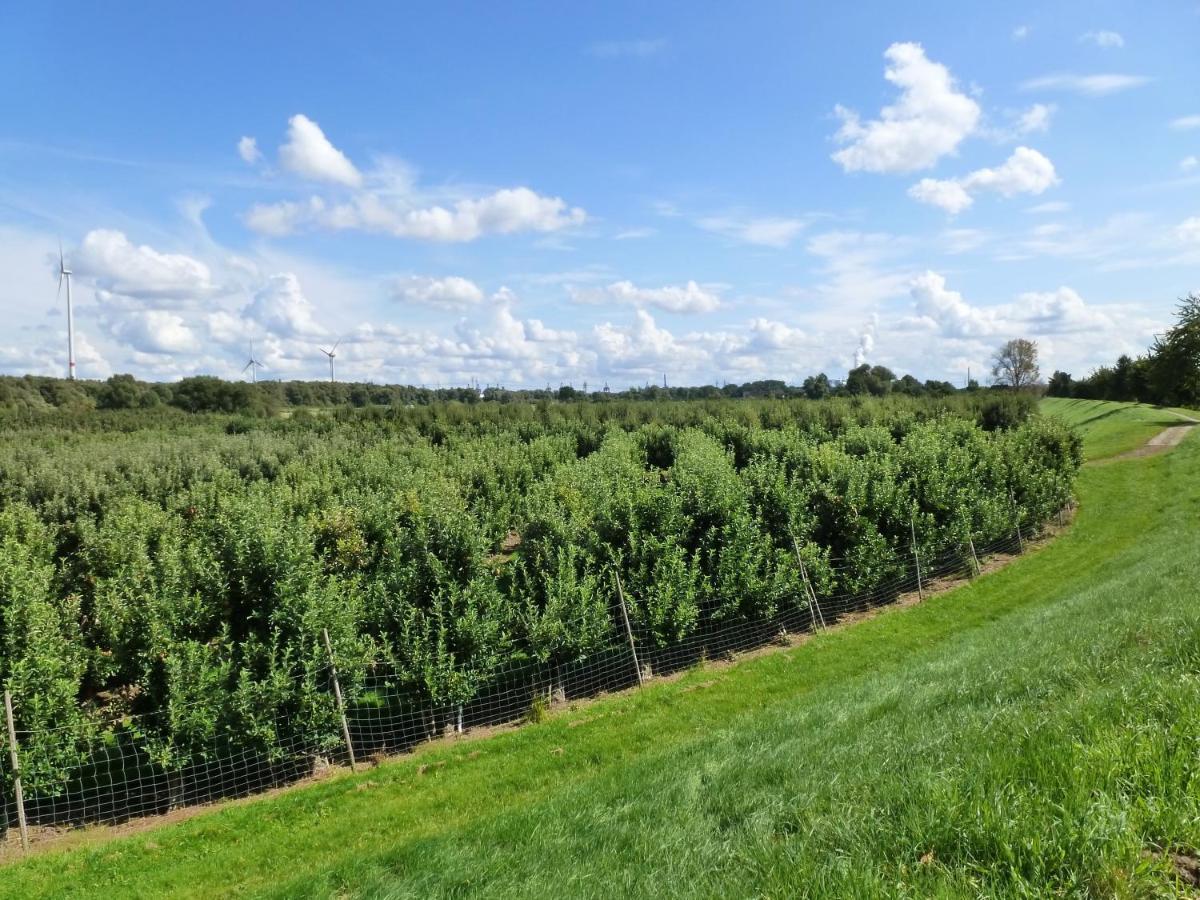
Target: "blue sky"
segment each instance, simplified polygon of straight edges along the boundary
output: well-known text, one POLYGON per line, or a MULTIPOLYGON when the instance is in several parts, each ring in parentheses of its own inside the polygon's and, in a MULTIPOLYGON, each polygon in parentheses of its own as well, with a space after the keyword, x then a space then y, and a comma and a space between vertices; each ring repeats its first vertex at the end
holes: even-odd
POLYGON ((696 383, 843 373, 862 359, 932 379, 983 372, 995 347, 1012 336, 1039 340, 1045 373, 1060 367, 1079 375, 1123 352, 1138 353, 1169 323, 1176 297, 1200 287, 1200 3, 916 4, 442 4, 436 8, 358 4, 345 8, 211 3, 201 6, 29 4, 0 16, 0 76, 7 87, 0 153, 0 372, 65 372, 65 303, 55 295, 58 239, 74 272, 78 370, 83 378, 126 372, 166 381, 200 371, 238 378, 253 339, 266 378, 320 377, 328 371, 319 349, 340 338, 339 378, 424 383, 582 384, 696 383))

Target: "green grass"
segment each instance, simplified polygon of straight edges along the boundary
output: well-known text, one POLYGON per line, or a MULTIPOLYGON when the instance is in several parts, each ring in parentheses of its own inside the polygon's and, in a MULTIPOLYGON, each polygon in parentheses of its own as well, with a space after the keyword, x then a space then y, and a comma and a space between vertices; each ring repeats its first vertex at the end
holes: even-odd
MULTIPOLYGON (((1083 471, 1077 524, 1056 542, 995 574, 914 607, 816 638, 799 648, 689 674, 488 739, 432 748, 371 771, 225 809, 131 837, 43 854, 0 871, 0 896, 120 896, 421 897, 434 896, 1129 896, 1179 896, 1168 866, 1142 853, 1149 848, 1200 849, 1200 528, 1200 441, 1193 435, 1172 453, 1083 471)), ((1089 455, 1108 454, 1129 441, 1110 420, 1142 434, 1142 410, 1130 407, 1101 419, 1080 414, 1089 455)))
MULTIPOLYGON (((1041 410, 1045 414, 1054 416, 1075 427, 1084 437, 1088 459, 1104 459, 1139 447, 1165 427, 1180 424, 1181 419, 1170 411, 1148 405, 1092 400, 1076 400, 1060 398, 1048 398, 1041 401, 1041 410)), ((1174 410, 1180 413, 1188 414, 1188 410, 1174 410)))

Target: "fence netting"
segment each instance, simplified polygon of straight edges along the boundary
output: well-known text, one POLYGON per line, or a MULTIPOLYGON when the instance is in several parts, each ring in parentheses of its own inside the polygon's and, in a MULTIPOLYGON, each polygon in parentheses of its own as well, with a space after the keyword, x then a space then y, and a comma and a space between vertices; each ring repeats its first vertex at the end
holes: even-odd
MULTIPOLYGON (((434 701, 385 663, 339 660, 296 677, 304 682, 279 693, 291 699, 267 721, 239 722, 234 717, 222 730, 182 747, 156 736, 168 733, 165 719, 178 722, 189 714, 186 705, 125 718, 105 729, 67 728, 51 731, 16 731, 25 818, 32 833, 92 824, 115 824, 180 808, 250 795, 296 782, 351 761, 351 749, 359 764, 406 751, 431 739, 482 727, 518 723, 539 708, 622 690, 689 668, 702 660, 719 660, 832 625, 852 614, 876 608, 950 578, 975 574, 982 559, 1019 553, 1044 530, 1042 526, 1026 526, 998 540, 946 552, 932 559, 911 559, 867 590, 824 596, 815 588, 764 617, 715 621, 702 614, 703 628, 680 640, 661 644, 637 620, 626 624, 615 588, 609 610, 607 634, 598 650, 571 661, 512 660, 492 673, 461 702, 434 701), (345 703, 340 709, 334 691, 335 665, 345 703)), ((1 728, 0 837, 16 840, 18 813, 8 737, 1 728)))

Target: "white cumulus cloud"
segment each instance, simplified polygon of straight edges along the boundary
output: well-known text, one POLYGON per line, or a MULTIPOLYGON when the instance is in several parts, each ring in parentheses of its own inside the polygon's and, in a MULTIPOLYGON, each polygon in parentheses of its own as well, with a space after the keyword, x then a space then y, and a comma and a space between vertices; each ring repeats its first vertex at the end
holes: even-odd
POLYGON ((216 290, 208 266, 187 255, 160 252, 147 245, 134 245, 122 231, 97 229, 87 233, 71 262, 75 276, 92 280, 98 288, 111 294, 143 301, 149 300, 185 303, 213 294, 216 290))
POLYGON ((923 203, 940 207, 948 213, 954 215, 970 207, 974 201, 962 182, 955 180, 926 178, 911 187, 908 192, 909 196, 923 203))
POLYGON ((419 303, 445 307, 462 307, 476 305, 483 301, 484 295, 481 289, 473 282, 465 278, 454 276, 439 278, 420 276, 411 276, 395 280, 391 286, 391 298, 404 303, 419 303))
POLYGON ((1051 105, 1038 103, 1033 105, 1019 115, 1016 125, 1017 134, 1027 134, 1037 132, 1043 132, 1048 131, 1055 107, 1051 105))
POLYGON ((279 148, 280 163, 284 169, 307 179, 330 182, 352 187, 359 187, 362 183, 362 175, 345 155, 330 142, 318 124, 302 114, 296 114, 289 119, 288 141, 279 148))
POLYGON ((243 161, 249 164, 253 164, 259 161, 262 157, 255 138, 250 136, 242 136, 238 142, 237 147, 239 155, 243 161))
POLYGON ((953 215, 972 205, 974 192, 992 191, 1006 197, 1022 194, 1038 195, 1059 182, 1052 162, 1038 151, 1023 146, 1015 149, 1012 155, 999 167, 980 169, 958 179, 941 180, 929 178, 923 179, 909 190, 909 195, 920 202, 938 206, 953 215))
POLYGON ((285 337, 311 337, 323 335, 325 331, 315 322, 313 305, 303 293, 299 280, 293 273, 281 273, 273 276, 255 293, 252 299, 242 310, 243 317, 256 323, 264 330, 285 337))
POLYGON ((488 234, 509 234, 522 231, 550 232, 581 224, 586 220, 586 214, 581 208, 570 208, 562 198, 542 196, 525 187, 500 190, 481 198, 459 200, 450 207, 438 205, 420 208, 408 208, 403 198, 392 198, 369 192, 358 193, 350 201, 331 206, 319 197, 312 197, 306 202, 285 201, 280 203, 255 205, 244 216, 245 225, 267 235, 284 235, 309 227, 322 227, 335 230, 360 230, 390 234, 396 237, 442 242, 468 242, 488 234))
POLYGON ((931 167, 944 156, 953 153, 964 138, 974 131, 980 119, 980 107, 971 97, 959 91, 949 70, 943 65, 928 59, 922 46, 916 43, 894 43, 884 52, 888 63, 884 76, 901 90, 895 103, 883 108, 878 119, 863 122, 855 112, 838 105, 835 111, 843 123, 834 138, 847 146, 831 155, 845 171, 908 172, 931 167))
POLYGON ((1088 305, 1074 289, 1064 286, 1048 291, 1032 291, 1019 294, 1013 302, 984 307, 973 305, 959 292, 948 287, 946 277, 934 271, 927 271, 911 279, 910 294, 919 323, 947 339, 978 342, 979 349, 986 349, 990 340, 998 337, 1024 335, 1034 339, 1055 336, 1083 335, 1112 342, 1120 336, 1121 323, 1107 312, 1088 305))
POLYGON ((653 317, 644 308, 635 311, 635 321, 629 326, 619 326, 604 322, 593 329, 594 342, 601 357, 611 369, 634 374, 648 375, 657 379, 659 373, 695 365, 699 360, 707 357, 706 351, 677 339, 669 330, 658 327, 653 317))
POLYGON ((160 310, 147 310, 120 316, 111 323, 110 329, 115 337, 143 353, 157 354, 190 353, 198 349, 195 336, 182 317, 174 312, 160 310))
POLYGON ((577 302, 598 304, 621 303, 642 307, 651 306, 670 312, 683 313, 707 313, 719 308, 720 300, 716 294, 703 288, 694 281, 689 281, 683 285, 652 288, 639 287, 630 281, 626 280, 595 288, 571 288, 570 293, 577 302))
POLYGON ((977 337, 991 335, 995 330, 994 318, 968 304, 960 292, 949 289, 945 277, 937 272, 927 271, 913 278, 910 287, 910 295, 919 314, 939 328, 946 335, 958 337, 977 337))
POLYGON ((750 345, 754 350, 775 350, 796 349, 803 345, 807 339, 805 332, 799 328, 781 322, 759 317, 749 321, 750 345))

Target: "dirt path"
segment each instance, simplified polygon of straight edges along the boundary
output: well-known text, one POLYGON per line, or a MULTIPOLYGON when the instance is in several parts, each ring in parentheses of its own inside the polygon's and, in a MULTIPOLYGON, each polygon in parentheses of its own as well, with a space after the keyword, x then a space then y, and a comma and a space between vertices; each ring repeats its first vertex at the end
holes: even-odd
POLYGON ((1200 424, 1200 420, 1184 414, 1168 410, 1166 412, 1184 421, 1186 424, 1168 426, 1154 436, 1145 444, 1135 449, 1098 461, 1107 463, 1121 460, 1147 457, 1166 452, 1177 446, 1196 425, 1200 424))

